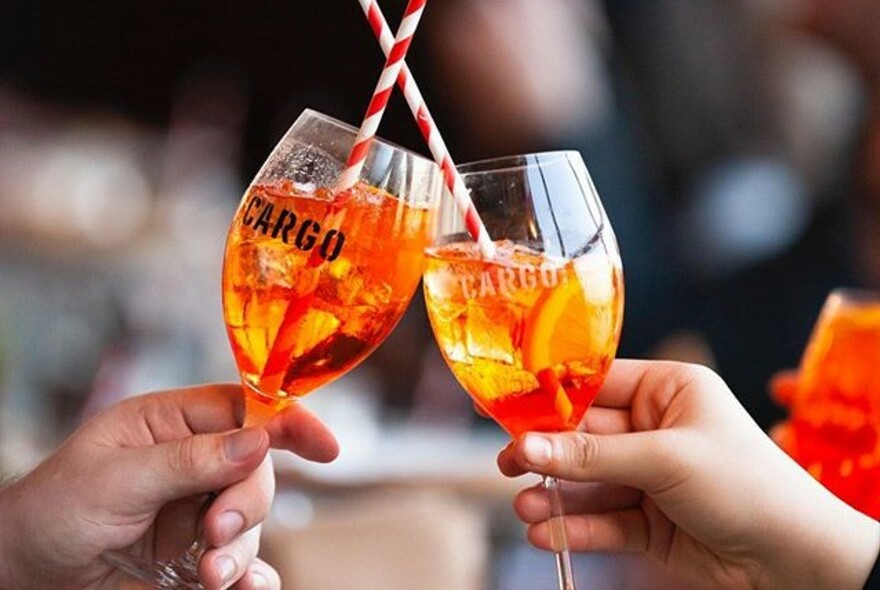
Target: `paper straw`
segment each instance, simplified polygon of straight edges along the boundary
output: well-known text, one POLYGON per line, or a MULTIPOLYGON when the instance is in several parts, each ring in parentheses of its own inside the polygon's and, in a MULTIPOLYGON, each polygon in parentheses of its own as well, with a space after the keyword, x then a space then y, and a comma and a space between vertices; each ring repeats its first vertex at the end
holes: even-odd
MULTIPOLYGON (((395 81, 400 74, 407 53, 428 0, 409 0, 397 34, 387 55, 386 62, 349 156, 344 170, 334 189, 335 197, 330 204, 322 225, 326 228, 339 228, 345 216, 345 204, 348 199, 348 192, 359 180, 370 147, 375 137, 390 98, 395 81)), ((304 295, 298 297, 289 303, 273 343, 259 381, 259 390, 273 395, 282 387, 291 350, 296 342, 295 326, 308 310, 317 286, 317 277, 315 275, 313 288, 307 289, 304 295)), ((320 266, 324 262, 315 249, 308 260, 308 266, 313 268, 320 266)))
POLYGON ((336 188, 337 192, 342 192, 354 186, 358 181, 371 144, 374 139, 389 101, 395 81, 401 73, 405 57, 424 10, 427 0, 409 0, 401 24, 388 52, 385 66, 371 100, 356 139, 336 188))
MULTIPOLYGON (((405 64, 405 58, 424 10, 427 0, 409 0, 396 36, 392 37, 389 29, 388 33, 389 41, 386 62, 347 160, 346 165, 334 189, 335 198, 330 204, 323 225, 328 228, 340 228, 346 213, 344 207, 348 197, 347 193, 359 180, 371 145, 374 140, 392 93, 395 81, 401 74, 402 68, 405 64)), ((317 266, 322 263, 315 250, 309 261, 309 266, 317 266)))
MULTIPOLYGON (((484 258, 494 258, 495 248, 478 214, 467 189, 452 160, 446 145, 428 109, 425 101, 407 65, 403 62, 397 80, 412 113, 435 161, 441 167, 446 185, 465 220, 467 231, 478 244, 484 258)), ((389 58, 393 53, 396 42, 376 0, 358 0, 383 51, 389 58)))

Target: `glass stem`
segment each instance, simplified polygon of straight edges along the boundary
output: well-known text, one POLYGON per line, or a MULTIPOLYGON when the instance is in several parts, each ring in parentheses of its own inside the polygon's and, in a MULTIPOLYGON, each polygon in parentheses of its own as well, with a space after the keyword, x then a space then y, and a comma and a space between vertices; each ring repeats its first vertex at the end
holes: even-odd
POLYGON ((203 518, 218 494, 211 492, 203 502, 196 519, 195 539, 183 554, 172 559, 164 560, 148 559, 118 551, 108 551, 103 554, 103 558, 118 569, 156 589, 165 590, 205 590, 198 573, 199 561, 209 546, 203 535, 203 518))
POLYGON ((292 399, 279 399, 262 393, 246 381, 242 380, 242 385, 244 393, 245 407, 245 411, 243 423, 243 428, 256 427, 264 427, 280 412, 286 407, 295 401, 292 399))
POLYGON ((551 542, 556 558, 559 590, 576 590, 570 552, 565 530, 563 502, 562 504, 560 481, 556 478, 551 476, 545 476, 542 481, 549 498, 551 510, 550 526, 551 542))

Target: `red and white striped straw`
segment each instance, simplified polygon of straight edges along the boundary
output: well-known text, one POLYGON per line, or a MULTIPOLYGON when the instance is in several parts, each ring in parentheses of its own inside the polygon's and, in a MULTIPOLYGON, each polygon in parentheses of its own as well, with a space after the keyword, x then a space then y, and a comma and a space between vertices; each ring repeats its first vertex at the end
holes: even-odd
MULTIPOLYGON (((412 113, 435 161, 441 167, 446 185, 465 220, 467 230, 479 246, 484 258, 494 258, 495 248, 478 214, 467 189, 451 158, 447 147, 428 109, 425 101, 407 65, 403 62, 397 80, 412 113)), ((376 0, 358 0, 376 37, 389 61, 394 52, 396 41, 376 0)))
POLYGON ((385 65, 350 153, 344 170, 336 186, 336 193, 350 189, 358 182, 371 144, 374 139, 389 101, 395 81, 401 73, 405 57, 424 10, 427 0, 409 0, 397 34, 388 53, 385 65))

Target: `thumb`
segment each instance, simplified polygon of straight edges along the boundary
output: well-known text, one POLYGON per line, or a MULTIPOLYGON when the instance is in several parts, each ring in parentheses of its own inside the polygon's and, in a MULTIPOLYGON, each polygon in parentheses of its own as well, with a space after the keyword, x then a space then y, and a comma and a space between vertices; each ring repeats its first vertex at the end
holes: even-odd
POLYGON ((243 479, 258 467, 268 452, 269 444, 269 435, 263 428, 248 428, 225 433, 199 434, 177 440, 137 449, 138 454, 134 459, 136 470, 145 481, 141 482, 141 492, 148 502, 155 502, 160 505, 173 500, 224 488, 243 479))
POLYGON ((524 469, 545 475, 555 476, 566 480, 600 482, 628 486, 649 492, 661 489, 667 485, 671 474, 679 472, 677 465, 672 465, 675 454, 667 452, 669 445, 662 432, 654 431, 608 435, 597 435, 579 432, 551 434, 528 433, 517 442, 514 451, 516 462, 524 469))

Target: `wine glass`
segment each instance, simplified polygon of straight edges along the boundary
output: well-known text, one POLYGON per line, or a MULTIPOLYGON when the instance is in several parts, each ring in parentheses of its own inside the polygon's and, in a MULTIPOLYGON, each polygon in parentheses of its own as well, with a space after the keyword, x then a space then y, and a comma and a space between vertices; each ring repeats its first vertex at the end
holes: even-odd
MULTIPOLYGON (((359 130, 313 110, 303 112, 270 155, 246 191, 229 228, 225 251, 222 282, 224 320, 245 393, 245 426, 264 424, 290 403, 350 371, 378 347, 402 317, 422 276, 425 250, 434 238, 437 205, 442 191, 442 174, 433 162, 382 140, 373 140, 359 181, 351 188, 338 192, 336 185, 359 130)), ((171 560, 147 563, 114 555, 114 563, 157 588, 201 588, 195 568, 206 548, 200 536, 183 555, 171 560)))
POLYGON ((358 130, 308 109, 292 126, 249 187, 230 227, 223 270, 223 305, 228 334, 247 395, 247 424, 263 421, 289 402, 333 381, 359 364, 385 339, 403 315, 422 276, 425 248, 433 239, 436 209, 443 186, 439 168, 431 161, 381 140, 373 141, 359 182, 352 188, 336 194, 335 187, 358 130))
MULTIPOLYGON (((424 289, 429 318, 437 343, 449 367, 478 407, 515 438, 527 431, 559 432, 575 429, 596 396, 615 354, 621 329, 623 309, 622 267, 615 236, 580 154, 568 151, 511 156, 462 165, 458 168, 495 248, 494 254, 485 254, 465 230, 465 222, 451 203, 441 205, 438 239, 427 251, 424 289)), ((551 528, 561 590, 575 590, 566 540, 558 480, 547 476, 544 480, 552 506, 551 528)))

